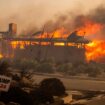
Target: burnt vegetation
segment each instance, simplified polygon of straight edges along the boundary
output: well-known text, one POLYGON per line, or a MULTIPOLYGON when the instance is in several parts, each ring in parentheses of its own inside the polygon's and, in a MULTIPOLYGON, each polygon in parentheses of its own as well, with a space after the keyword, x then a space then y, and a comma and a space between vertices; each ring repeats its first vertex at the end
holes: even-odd
MULTIPOLYGON (((83 62, 78 62, 74 63, 68 62, 60 63, 62 62, 55 62, 51 60, 43 61, 38 62, 37 60, 32 60, 22 59, 20 60, 7 61, 1 60, 0 63, 0 74, 3 75, 3 74, 7 75, 11 75, 12 71, 19 70, 17 71, 21 73, 22 76, 22 74, 26 74, 26 77, 30 78, 33 75, 31 74, 38 73, 48 73, 52 74, 59 73, 64 75, 73 76, 78 76, 83 74, 88 77, 96 77, 101 76, 104 72, 105 74, 105 68, 103 63, 98 63, 93 61, 87 62, 89 63, 83 62)), ((14 78, 18 80, 19 80, 19 78, 17 74, 13 75, 13 79, 14 78)))

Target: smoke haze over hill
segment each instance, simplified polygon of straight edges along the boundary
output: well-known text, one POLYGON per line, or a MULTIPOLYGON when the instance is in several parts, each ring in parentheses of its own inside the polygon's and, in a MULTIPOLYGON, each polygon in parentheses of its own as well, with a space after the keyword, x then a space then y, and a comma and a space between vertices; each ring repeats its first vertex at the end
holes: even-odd
MULTIPOLYGON (((68 27, 67 24, 72 28, 72 26, 70 26, 67 20, 67 18, 69 19, 68 20, 72 19, 76 15, 82 14, 86 14, 92 10, 90 9, 93 9, 103 4, 104 4, 104 0, 96 0, 92 1, 94 2, 93 4, 91 0, 86 1, 84 0, 49 0, 14 0, 8 0, 10 1, 4 0, 0 0, 0 15, 1 13, 0 20, 0 30, 7 30, 8 26, 7 27, 8 23, 13 22, 18 24, 18 34, 23 33, 29 33, 31 32, 29 31, 34 31, 39 30, 37 29, 41 27, 45 24, 51 23, 53 19, 54 22, 57 22, 59 20, 60 24, 61 26, 61 24, 67 27, 68 27), (26 32, 27 29, 29 32, 26 32), (60 21, 59 18, 60 16, 60 21), (51 20, 50 22, 48 21, 51 20), (64 16, 68 16, 66 17, 64 16), (30 28, 31 26, 31 30, 30 28)), ((70 24, 72 24, 71 21, 70 24)), ((59 23, 55 23, 57 24, 59 23)), ((53 25, 55 25, 54 23, 53 25)), ((97 19, 96 20, 97 22, 97 19)))

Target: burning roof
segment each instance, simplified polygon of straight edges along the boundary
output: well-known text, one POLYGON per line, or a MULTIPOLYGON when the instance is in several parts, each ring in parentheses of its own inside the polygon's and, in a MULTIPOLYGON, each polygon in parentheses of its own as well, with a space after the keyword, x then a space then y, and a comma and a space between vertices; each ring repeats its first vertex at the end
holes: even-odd
POLYGON ((83 37, 85 36, 79 36, 77 31, 72 32, 70 35, 69 35, 67 39, 68 39, 69 42, 77 43, 81 43, 88 44, 90 41, 87 39, 83 37))

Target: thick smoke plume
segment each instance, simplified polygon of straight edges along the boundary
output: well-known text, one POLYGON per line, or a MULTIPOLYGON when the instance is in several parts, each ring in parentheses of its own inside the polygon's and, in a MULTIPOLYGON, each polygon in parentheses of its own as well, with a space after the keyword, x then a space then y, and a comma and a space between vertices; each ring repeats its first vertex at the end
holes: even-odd
MULTIPOLYGON (((48 22, 44 23, 46 33, 47 32, 53 32, 57 30, 58 29, 63 28, 66 30, 63 32, 67 32, 67 34, 69 34, 82 28, 86 27, 86 24, 90 23, 88 24, 92 25, 90 24, 95 24, 96 26, 95 25, 96 29, 94 30, 97 30, 96 33, 94 33, 90 31, 90 33, 87 33, 88 38, 92 39, 96 39, 101 40, 105 39, 105 8, 104 6, 100 6, 90 11, 88 12, 90 13, 84 14, 80 14, 82 13, 76 14, 75 10, 74 12, 69 12, 67 15, 67 13, 64 15, 59 15, 58 17, 58 14, 55 18, 55 19, 47 21, 48 22), (99 30, 98 26, 99 24, 100 28, 99 30)), ((32 33, 36 31, 33 28, 30 32, 32 33)), ((37 31, 37 28, 36 29, 37 31)))
POLYGON ((47 32, 51 32, 57 29, 59 29, 63 27, 65 29, 66 29, 67 32, 70 33, 72 32, 80 29, 86 27, 86 24, 95 24, 95 28, 97 28, 94 30, 97 30, 96 33, 91 32, 86 34, 90 34, 91 35, 86 35, 91 39, 100 39, 100 40, 104 38, 105 38, 105 7, 103 6, 99 6, 99 7, 94 9, 90 11, 88 12, 90 13, 84 14, 77 14, 74 12, 75 13, 71 13, 64 15, 57 16, 55 20, 51 20, 46 22, 45 24, 46 28, 45 28, 47 32), (97 27, 100 26, 100 29, 97 27))
MULTIPOLYGON (((17 23, 18 29, 18 35, 30 35, 38 31, 44 30, 43 29, 43 27, 45 27, 45 31, 48 32, 52 32, 58 29, 63 28, 67 31, 64 32, 70 33, 69 34, 74 31, 77 30, 82 27, 85 27, 85 23, 89 21, 94 23, 102 25, 101 30, 101 31, 96 33, 92 36, 94 37, 94 36, 103 40, 105 31, 104 32, 105 24, 105 15, 104 10, 105 12, 105 7, 103 6, 101 6, 95 9, 91 10, 89 10, 88 6, 84 0, 76 0, 75 1, 74 5, 76 5, 72 9, 68 6, 70 9, 67 8, 68 2, 73 1, 71 0, 64 0, 66 4, 66 6, 63 1, 61 4, 61 0, 54 0, 57 2, 47 0, 43 1, 44 0, 31 0, 25 4, 24 3, 24 2, 20 0, 16 1, 17 0, 10 0, 12 1, 8 3, 8 7, 7 9, 6 5, 4 9, 5 2, 3 1, 2 0, 1 5, 2 3, 0 13, 4 12, 5 13, 1 15, 0 20, 0 29, 1 31, 8 30, 8 23, 13 22, 13 23, 17 23), (82 9, 85 9, 88 8, 89 12, 83 13, 84 10, 82 9), (80 2, 84 3, 83 6, 84 4, 83 8, 80 4, 80 2), (63 9, 66 8, 66 9, 64 12, 63 9), (77 2, 78 1, 79 1, 78 4, 77 2), (53 7, 54 5, 55 7, 55 8, 53 7), (7 27, 7 28, 3 28, 6 27, 7 27), (54 15, 55 13, 55 17, 54 15), (77 6, 76 4, 77 3, 77 6), (11 5, 12 4, 14 5, 11 5)), ((88 0, 89 3, 91 3, 91 0, 88 0)), ((96 0, 98 4, 99 0, 98 0, 96 0)), ((101 3, 103 2, 100 0, 101 3)), ((92 34, 94 33, 89 33, 92 34)))

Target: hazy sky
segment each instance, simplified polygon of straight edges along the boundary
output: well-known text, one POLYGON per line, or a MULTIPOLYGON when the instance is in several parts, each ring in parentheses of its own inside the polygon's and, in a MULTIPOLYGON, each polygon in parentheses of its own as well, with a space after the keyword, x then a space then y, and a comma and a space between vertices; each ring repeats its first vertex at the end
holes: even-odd
POLYGON ((48 20, 52 19, 56 17, 56 15, 64 14, 71 11, 76 13, 81 12, 86 13, 100 5, 103 5, 105 0, 0 0, 0 30, 7 30, 8 26, 8 23, 13 22, 18 24, 18 32, 25 30, 29 27, 41 26, 42 25, 48 20))

